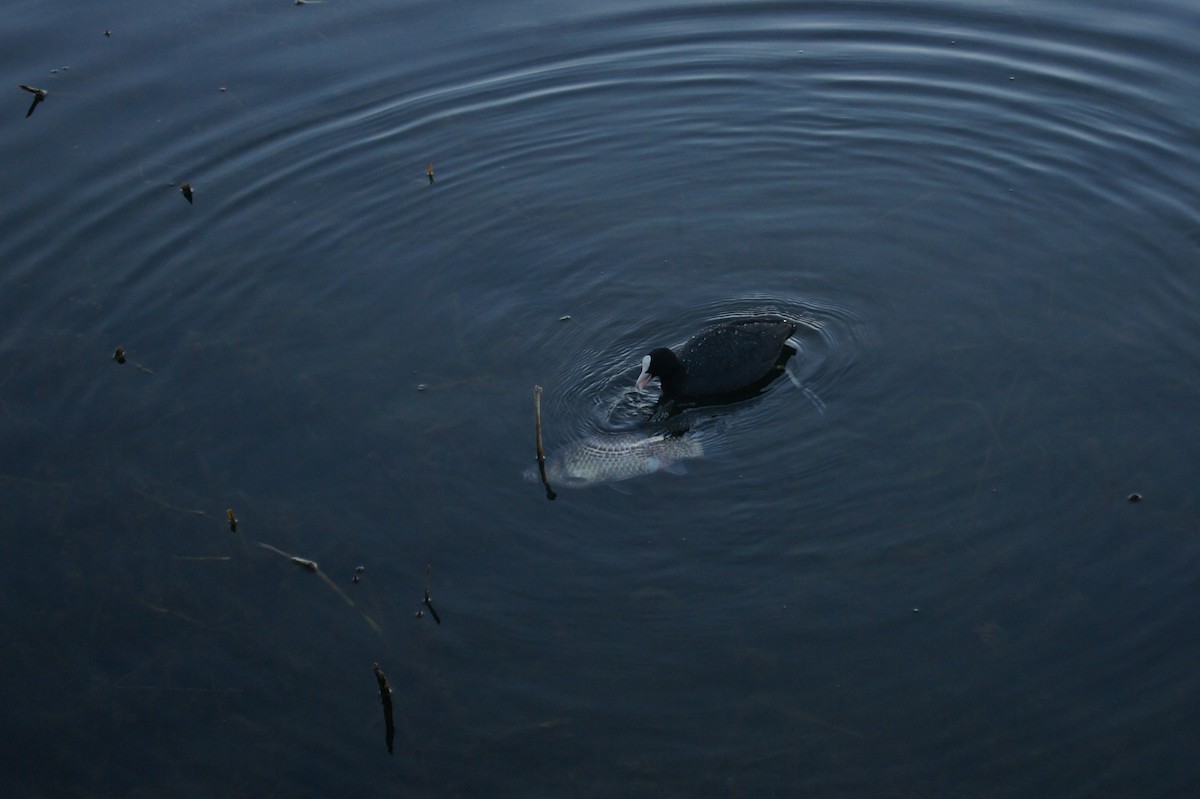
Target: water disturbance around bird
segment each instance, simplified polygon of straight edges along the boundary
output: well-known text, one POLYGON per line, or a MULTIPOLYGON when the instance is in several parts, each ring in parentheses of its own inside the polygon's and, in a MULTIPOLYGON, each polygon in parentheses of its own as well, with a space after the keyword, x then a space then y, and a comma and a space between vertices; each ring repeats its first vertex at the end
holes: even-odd
MULTIPOLYGON (((722 301, 698 309, 709 316, 700 323, 701 330, 758 320, 786 319, 794 330, 775 345, 773 338, 757 346, 776 352, 786 346, 787 364, 762 368, 764 381, 782 380, 789 397, 756 414, 752 409, 760 389, 739 396, 717 397, 699 409, 667 402, 661 390, 636 388, 637 367, 629 371, 627 359, 638 365, 651 346, 680 343, 669 339, 651 339, 630 352, 612 341, 612 352, 589 351, 579 357, 566 379, 575 381, 549 404, 556 419, 561 418, 566 429, 559 436, 570 441, 551 454, 554 474, 566 488, 627 480, 664 471, 678 474, 686 471, 683 460, 710 456, 726 448, 728 436, 737 436, 742 425, 770 424, 767 414, 825 413, 826 404, 817 391, 836 387, 836 373, 856 357, 856 350, 865 344, 862 322, 845 309, 808 302, 768 302, 761 298, 722 301)), ((695 358, 697 366, 724 371, 728 366, 719 358, 709 365, 711 345, 704 344, 695 358)), ((663 335, 678 336, 679 320, 663 319, 659 325, 663 335)), ((646 320, 641 327, 651 329, 654 320, 646 320)), ((747 378, 759 378, 757 370, 747 378)), ((526 469, 528 480, 534 472, 526 469)))

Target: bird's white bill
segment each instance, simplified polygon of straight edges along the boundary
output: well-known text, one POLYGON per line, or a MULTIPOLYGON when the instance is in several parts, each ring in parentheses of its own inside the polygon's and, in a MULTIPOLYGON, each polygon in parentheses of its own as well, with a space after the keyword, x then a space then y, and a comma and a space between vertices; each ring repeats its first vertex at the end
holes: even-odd
POLYGON ((651 357, 648 355, 642 359, 642 370, 636 382, 636 388, 640 391, 645 389, 652 377, 649 371, 651 357))

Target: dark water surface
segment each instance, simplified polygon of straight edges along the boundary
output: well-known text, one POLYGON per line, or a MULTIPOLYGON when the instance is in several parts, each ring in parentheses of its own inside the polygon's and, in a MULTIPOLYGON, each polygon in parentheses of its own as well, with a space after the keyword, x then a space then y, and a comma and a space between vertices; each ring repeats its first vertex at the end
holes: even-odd
POLYGON ((5 679, 3 796, 775 796, 1176 797, 1200 792, 1200 505, 1197 501, 1200 322, 1200 7, 1191 0, 930 2, 273 2, 99 3, 11 0, 0 8, 0 65, 8 83, 0 140, 0 515, 4 547, 0 669, 5 679), (689 471, 561 494, 552 504, 520 475, 532 461, 532 386, 543 384, 547 446, 634 422, 646 404, 629 393, 642 353, 681 341, 714 317, 781 311, 812 320, 803 368, 825 411, 786 381, 719 415, 720 448, 689 471), (396 690, 396 753, 388 757, 372 664, 378 660, 396 690), (337 590, 257 543, 316 560, 337 590), (442 625, 418 618, 426 563, 442 625), (32 116, 20 82, 50 91, 32 116))

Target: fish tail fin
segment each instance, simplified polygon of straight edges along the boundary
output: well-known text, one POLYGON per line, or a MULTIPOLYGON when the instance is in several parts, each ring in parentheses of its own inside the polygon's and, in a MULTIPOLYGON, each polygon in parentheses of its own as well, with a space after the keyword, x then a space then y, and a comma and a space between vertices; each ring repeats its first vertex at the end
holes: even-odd
POLYGON ((673 475, 686 475, 688 471, 685 464, 680 461, 669 461, 664 463, 661 470, 673 475))

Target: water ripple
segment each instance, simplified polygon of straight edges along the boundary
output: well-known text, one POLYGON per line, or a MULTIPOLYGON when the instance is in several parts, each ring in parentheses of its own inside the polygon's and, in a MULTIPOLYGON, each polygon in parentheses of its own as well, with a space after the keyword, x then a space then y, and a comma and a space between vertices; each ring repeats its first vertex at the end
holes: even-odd
MULTIPOLYGON (((57 508, 54 535, 20 536, 20 548, 44 546, 14 597, 52 588, 62 617, 13 631, 23 641, 70 622, 95 591, 88 565, 59 551, 86 539, 127 583, 78 640, 100 640, 130 595, 182 590, 160 575, 148 587, 129 575, 155 568, 108 543, 136 530, 166 555, 197 551, 197 540, 124 501, 132 484, 216 501, 275 508, 281 534, 399 561, 433 550, 460 619, 421 644, 448 656, 416 679, 472 687, 429 711, 431 786, 456 771, 473 745, 474 701, 536 697, 551 719, 564 706, 611 713, 611 725, 555 757, 587 764, 598 744, 611 747, 588 785, 617 795, 632 782, 609 766, 648 759, 613 730, 654 729, 649 748, 684 737, 706 763, 739 751, 685 715, 695 696, 626 692, 682 670, 710 695, 764 673, 762 695, 728 692, 752 747, 775 736, 804 750, 832 745, 777 712, 826 691, 844 746, 821 750, 831 763, 866 762, 870 774, 826 793, 930 793, 911 764, 993 763, 999 786, 1014 755, 1038 760, 1030 794, 1072 795, 1045 774, 1095 766, 1098 750, 1080 753, 1097 721, 1111 725, 1113 752, 1151 728, 1171 730, 1170 672, 1142 676, 1147 651, 1182 671, 1192 549, 1161 530, 1188 527, 1186 460, 1196 327, 1200 102, 1194 88, 1200 10, 1181 2, 845 2, 538 3, 334 2, 306 5, 217 2, 128 11, 87 3, 74 20, 26 0, 4 11, 4 72, 52 92, 29 120, 18 89, 0 128, 3 161, 0 410, 7 431, 5 479, 51 499, 14 503, 14 531, 86 483, 74 506, 57 508), (543 384, 547 443, 640 426, 653 397, 631 390, 642 354, 681 342, 714 318, 776 312, 804 322, 801 373, 823 408, 782 379, 754 399, 691 417, 720 446, 684 480, 648 479, 620 501, 597 491, 547 503, 515 477, 529 461, 529 387, 543 384), (1121 497, 1137 468, 1159 480, 1133 537, 1097 494, 1121 497), (1026 674, 1053 674, 1087 713, 1065 714, 1026 674), (645 588, 627 614, 613 612, 613 593, 645 588), (1078 651, 1103 662, 1075 680, 1078 651), (108 361, 118 343, 144 371, 108 361), (572 615, 566 624, 546 596, 567 597, 572 615), (497 666, 479 670, 480 633, 497 666), (1099 619, 1114 619, 1135 632, 1115 636, 1099 619), (819 643, 827 664, 801 650, 819 643)), ((259 657, 261 636, 279 628, 269 612, 238 642, 259 657)), ((294 636, 331 665, 346 658, 305 629, 294 636)), ((140 651, 153 638, 138 626, 104 652, 140 651)), ((335 719, 341 694, 331 692, 315 717, 335 719)), ((162 647, 118 670, 131 675, 166 652, 162 647)), ((219 599, 263 594, 257 577, 219 599)), ((714 793, 684 779, 666 793, 714 793)), ((287 667, 285 684, 296 688, 313 675, 287 667)), ((943 792, 975 795, 980 785, 944 783, 943 792)), ((461 792, 488 796, 496 786, 466 782, 461 792)), ((189 570, 186 588, 215 591, 189 570)), ((213 668, 196 685, 227 679, 213 668)))

